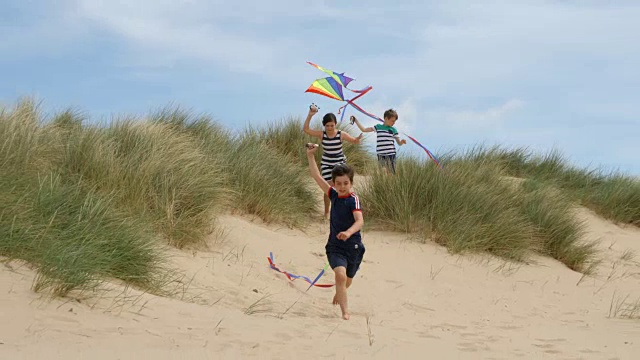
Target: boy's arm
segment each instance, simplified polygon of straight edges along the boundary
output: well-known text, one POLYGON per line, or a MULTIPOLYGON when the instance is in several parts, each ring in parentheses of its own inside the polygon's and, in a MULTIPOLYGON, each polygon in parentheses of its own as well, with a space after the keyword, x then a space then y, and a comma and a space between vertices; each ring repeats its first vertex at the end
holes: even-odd
POLYGON ((316 130, 310 129, 310 121, 313 116, 318 112, 317 108, 313 106, 311 106, 308 114, 303 127, 304 132, 309 135, 315 137, 322 138, 323 134, 323 132, 319 130, 316 130))
POLYGON ((394 134, 393 136, 396 141, 399 145, 403 145, 406 144, 406 139, 400 139, 399 134, 395 128, 394 129, 394 134))
POLYGON ((338 234, 337 238, 341 240, 346 240, 350 238, 353 234, 361 230, 364 224, 363 216, 359 198, 356 196, 351 199, 352 200, 351 207, 354 218, 354 224, 346 230, 338 234))
POLYGON ((352 236, 352 235, 363 228, 364 222, 363 215, 361 211, 354 211, 353 213, 355 221, 353 225, 348 229, 344 231, 339 233, 336 237, 341 240, 346 240, 352 236))
POLYGON ((363 137, 363 133, 362 133, 356 138, 355 138, 349 134, 343 131, 342 134, 342 136, 345 140, 355 144, 360 144, 363 137))
POLYGON ((363 132, 371 132, 375 131, 374 127, 369 127, 365 128, 358 120, 355 116, 351 116, 351 120, 355 123, 362 133, 363 132))
POLYGON ((314 154, 317 148, 317 144, 313 144, 313 148, 307 147, 307 157, 309 166, 309 170, 312 177, 322 190, 324 194, 327 194, 331 186, 322 177, 318 168, 316 162, 314 154))

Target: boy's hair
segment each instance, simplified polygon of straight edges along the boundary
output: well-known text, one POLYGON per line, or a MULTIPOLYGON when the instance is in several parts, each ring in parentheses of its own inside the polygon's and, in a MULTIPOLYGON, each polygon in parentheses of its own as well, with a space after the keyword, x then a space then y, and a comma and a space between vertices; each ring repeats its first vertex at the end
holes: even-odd
POLYGON ((393 109, 389 109, 385 111, 383 116, 386 120, 386 118, 390 118, 395 117, 396 121, 398 119, 398 115, 396 111, 393 109))
POLYGON ((344 164, 339 164, 335 166, 332 170, 331 175, 334 182, 337 177, 347 175, 351 183, 353 183, 354 174, 354 170, 349 166, 343 163, 344 164))
POLYGON ((322 122, 323 126, 330 122, 333 122, 337 124, 337 120, 336 116, 332 113, 328 113, 324 115, 322 122))

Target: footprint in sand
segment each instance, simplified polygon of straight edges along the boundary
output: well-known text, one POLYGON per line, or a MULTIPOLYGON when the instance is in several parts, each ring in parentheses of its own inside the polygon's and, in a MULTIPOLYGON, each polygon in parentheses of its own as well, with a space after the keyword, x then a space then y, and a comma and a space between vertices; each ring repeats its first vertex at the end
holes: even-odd
POLYGON ((434 309, 424 306, 414 304, 410 303, 404 303, 402 306, 407 309, 413 311, 423 313, 427 312, 431 312, 435 311, 434 309))
POLYGON ((419 337, 423 338, 440 339, 440 337, 430 334, 426 331, 421 331, 417 333, 419 337))

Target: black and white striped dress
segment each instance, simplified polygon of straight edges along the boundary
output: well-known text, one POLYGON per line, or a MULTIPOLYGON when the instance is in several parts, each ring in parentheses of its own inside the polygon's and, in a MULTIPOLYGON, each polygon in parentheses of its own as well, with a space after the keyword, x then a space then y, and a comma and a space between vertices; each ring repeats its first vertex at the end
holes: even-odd
POLYGON ((331 138, 327 135, 326 131, 323 131, 323 136, 322 140, 323 152, 321 162, 321 176, 327 181, 332 181, 331 172, 334 166, 346 162, 346 157, 343 152, 341 136, 341 132, 339 129, 335 137, 331 138))

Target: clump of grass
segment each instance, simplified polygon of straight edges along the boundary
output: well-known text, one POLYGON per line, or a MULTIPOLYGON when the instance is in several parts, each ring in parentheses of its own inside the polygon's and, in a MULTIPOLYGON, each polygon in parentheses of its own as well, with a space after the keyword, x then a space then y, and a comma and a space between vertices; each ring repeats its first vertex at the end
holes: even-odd
POLYGON ((256 215, 268 222, 278 222, 296 226, 306 222, 307 215, 313 211, 314 205, 312 201, 313 195, 305 178, 305 172, 301 167, 286 160, 283 160, 282 156, 257 139, 245 137, 235 143, 229 154, 229 167, 231 188, 234 192, 233 208, 242 212, 256 215))
POLYGON ((480 164, 494 163, 504 168, 504 175, 534 179, 562 189, 575 201, 593 210, 600 215, 613 221, 640 226, 640 181, 629 176, 614 172, 606 172, 595 169, 584 169, 569 165, 569 160, 557 150, 553 150, 545 154, 536 154, 524 148, 512 149, 475 147, 460 155, 450 156, 450 161, 455 162, 465 161, 480 164))
POLYGON ((3 210, 0 214, 0 254, 8 258, 24 260, 36 266, 38 274, 33 286, 35 291, 48 291, 55 295, 64 296, 76 289, 84 290, 91 289, 109 279, 116 278, 152 292, 160 292, 164 277, 164 259, 147 224, 120 212, 112 203, 92 192, 85 191, 80 187, 62 181, 59 175, 53 174, 43 177, 38 184, 31 184, 29 179, 21 179, 3 174, 0 178, 0 187, 2 191, 3 210))
POLYGON ((294 226, 304 224, 307 216, 313 209, 313 204, 308 200, 314 197, 308 188, 305 170, 298 166, 299 160, 295 158, 304 151, 303 144, 310 141, 302 131, 301 125, 294 126, 293 122, 271 125, 261 129, 249 129, 236 136, 225 130, 207 117, 195 117, 185 111, 169 109, 164 109, 153 117, 154 121, 167 124, 175 130, 188 135, 197 142, 198 147, 210 159, 218 163, 217 168, 232 199, 227 203, 233 210, 258 216, 265 221, 283 223, 294 226))
POLYGON ((431 163, 408 158, 398 162, 398 175, 388 176, 378 170, 372 175, 361 193, 363 204, 367 204, 367 216, 377 223, 385 224, 394 229, 406 231, 419 231, 446 246, 453 252, 482 251, 515 260, 524 260, 530 247, 534 229, 528 220, 519 210, 515 204, 515 196, 500 178, 496 167, 483 167, 479 168, 462 164, 447 167, 443 172, 431 163))
POLYGON ((139 217, 148 218, 157 230, 165 236, 170 244, 180 248, 185 246, 202 244, 204 238, 211 230, 211 221, 216 211, 221 209, 226 195, 224 189, 224 172, 219 171, 221 162, 205 155, 188 135, 172 130, 171 125, 126 119, 113 121, 107 128, 83 128, 69 138, 64 158, 60 166, 69 178, 73 178, 88 188, 95 188, 99 193, 114 197, 118 205, 139 217))
POLYGON ((540 182, 533 180, 527 180, 521 183, 522 189, 522 196, 521 209, 536 228, 534 239, 539 242, 538 251, 543 254, 554 258, 576 271, 582 272, 587 270, 596 252, 595 243, 583 243, 582 239, 585 233, 585 224, 577 219, 573 214, 574 206, 566 195, 561 191, 549 187, 540 182))
POLYGON ((2 141, 0 154, 0 255, 9 259, 19 259, 31 263, 39 272, 34 284, 34 291, 49 291, 54 294, 63 296, 76 289, 87 290, 110 278, 116 278, 153 292, 160 291, 164 277, 162 253, 158 249, 147 224, 139 219, 125 214, 106 196, 84 187, 57 172, 57 164, 64 158, 62 137, 54 127, 43 127, 40 121, 41 116, 33 100, 20 101, 12 110, 0 109, 0 137, 2 141))
POLYGON ((504 178, 504 164, 480 161, 469 156, 455 158, 441 170, 429 162, 408 158, 398 161, 398 175, 389 176, 379 172, 374 173, 361 193, 362 202, 367 205, 367 215, 377 223, 396 230, 420 233, 447 247, 453 252, 479 251, 518 261, 525 260, 532 251, 553 257, 576 271, 587 271, 595 253, 594 244, 581 242, 585 227, 572 216, 573 204, 559 191, 554 192, 543 182, 531 180, 516 182, 504 178))

